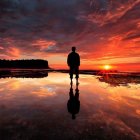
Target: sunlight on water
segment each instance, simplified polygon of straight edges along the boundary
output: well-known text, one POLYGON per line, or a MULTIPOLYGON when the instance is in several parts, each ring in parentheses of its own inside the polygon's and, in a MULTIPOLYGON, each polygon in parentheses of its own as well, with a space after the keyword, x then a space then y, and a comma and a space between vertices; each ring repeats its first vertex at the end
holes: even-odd
MULTIPOLYGON (((33 125, 36 129, 36 123, 48 124, 50 128, 59 125, 62 129, 66 129, 66 127, 73 125, 73 120, 71 119, 71 115, 67 110, 67 105, 69 98, 70 86, 70 82, 69 75, 64 73, 50 72, 47 77, 43 78, 10 78, 0 79, 0 124, 2 128, 6 124, 12 120, 17 124, 17 121, 19 121, 30 122, 27 126, 33 125)), ((100 82, 97 76, 80 74, 79 84, 80 83, 78 87, 79 91, 80 108, 79 113, 76 114, 76 120, 74 120, 77 126, 76 127, 81 129, 79 131, 84 134, 87 128, 91 132, 92 126, 101 128, 106 133, 114 130, 119 132, 119 134, 124 133, 128 134, 134 138, 139 138, 140 136, 140 88, 140 84, 136 84, 132 83, 126 86, 122 85, 118 86, 113 86, 108 83, 104 82, 100 82), (108 128, 111 127, 111 129, 108 128)), ((75 78, 73 84, 73 92, 75 92, 76 87, 75 78)), ((74 130, 69 130, 73 132, 74 130)), ((55 129, 59 129, 58 127, 55 129)))

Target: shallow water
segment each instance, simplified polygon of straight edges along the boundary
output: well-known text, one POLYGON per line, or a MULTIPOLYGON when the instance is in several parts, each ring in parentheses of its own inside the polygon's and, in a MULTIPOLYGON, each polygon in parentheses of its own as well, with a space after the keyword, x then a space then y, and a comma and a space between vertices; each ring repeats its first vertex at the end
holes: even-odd
POLYGON ((73 86, 71 88, 69 77, 67 73, 49 72, 48 77, 40 78, 6 78, 0 79, 0 139, 15 139, 19 140, 34 139, 34 140, 55 139, 61 138, 62 139, 89 139, 110 140, 112 139, 117 140, 130 139, 134 140, 136 139, 140 139, 140 84, 133 83, 129 83, 126 85, 113 86, 108 83, 99 81, 97 76, 81 74, 79 80, 79 84, 76 88, 76 82, 74 78, 73 82, 73 86), (70 95, 73 96, 77 91, 77 95, 74 100, 70 99, 70 95), (72 119, 71 111, 76 112, 75 119, 72 119))

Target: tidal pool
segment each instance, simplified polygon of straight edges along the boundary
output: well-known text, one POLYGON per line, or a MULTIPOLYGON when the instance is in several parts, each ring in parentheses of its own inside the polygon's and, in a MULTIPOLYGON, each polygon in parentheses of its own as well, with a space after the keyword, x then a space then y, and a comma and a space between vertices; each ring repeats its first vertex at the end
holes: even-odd
POLYGON ((140 83, 128 83, 127 85, 121 84, 117 86, 113 86, 110 84, 104 81, 101 82, 97 76, 81 74, 79 80, 79 85, 76 85, 75 78, 71 86, 69 76, 67 73, 53 72, 49 72, 47 77, 41 78, 1 78, 0 81, 0 140, 55 140, 59 139, 64 140, 122 140, 140 140, 140 83), (72 112, 74 112, 74 117, 72 117, 72 112))

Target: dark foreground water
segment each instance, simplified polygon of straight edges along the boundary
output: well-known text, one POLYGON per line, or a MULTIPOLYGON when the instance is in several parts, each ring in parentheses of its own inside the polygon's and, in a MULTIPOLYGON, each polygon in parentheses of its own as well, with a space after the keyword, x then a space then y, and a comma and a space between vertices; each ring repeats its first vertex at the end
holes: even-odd
POLYGON ((76 88, 75 78, 73 82, 73 87, 71 87, 69 78, 68 74, 53 72, 49 72, 48 77, 42 78, 4 78, 0 79, 0 140, 140 140, 140 84, 133 82, 125 84, 121 80, 121 84, 114 84, 104 80, 99 80, 97 76, 80 74, 79 84, 76 88), (72 119, 72 112, 76 117, 72 119))

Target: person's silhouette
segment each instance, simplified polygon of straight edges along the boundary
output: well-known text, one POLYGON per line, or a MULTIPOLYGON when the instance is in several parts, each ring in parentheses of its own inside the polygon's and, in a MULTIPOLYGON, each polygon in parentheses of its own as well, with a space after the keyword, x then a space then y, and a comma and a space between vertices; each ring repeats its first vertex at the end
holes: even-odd
POLYGON ((76 53, 76 47, 72 47, 72 52, 70 53, 69 54, 67 58, 67 63, 70 69, 69 72, 71 81, 73 79, 73 75, 75 72, 76 76, 76 79, 80 78, 79 77, 79 71, 80 61, 80 57, 78 53, 76 53))
POLYGON ((75 94, 75 96, 73 92, 72 83, 71 85, 69 95, 70 98, 69 99, 67 103, 67 106, 68 112, 72 114, 72 119, 76 119, 76 114, 78 114, 80 109, 79 93, 78 84, 76 84, 75 94))

